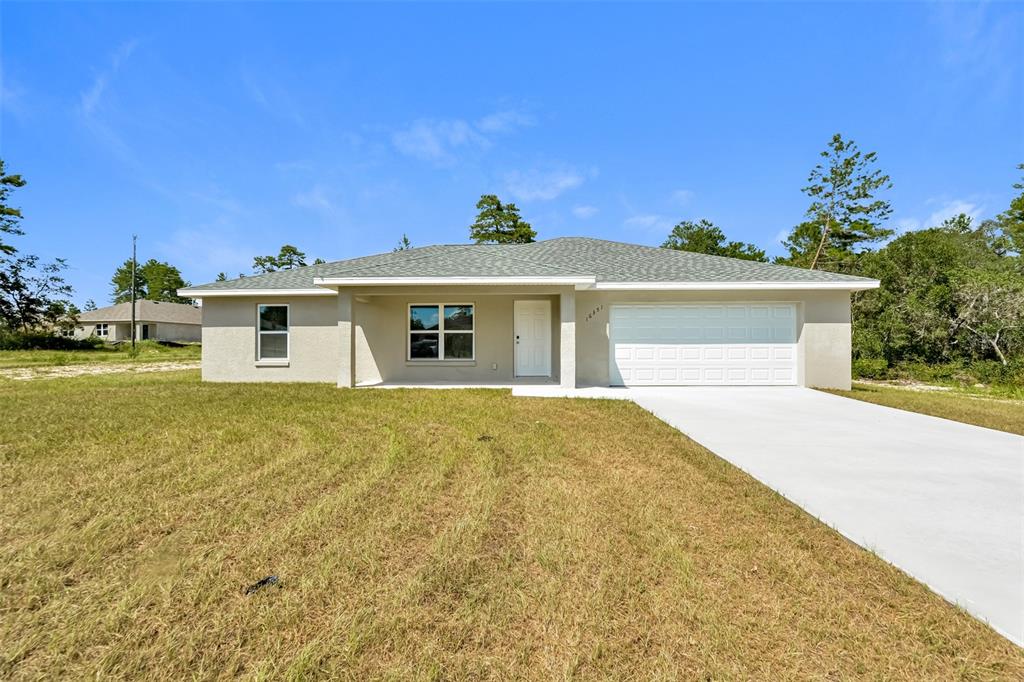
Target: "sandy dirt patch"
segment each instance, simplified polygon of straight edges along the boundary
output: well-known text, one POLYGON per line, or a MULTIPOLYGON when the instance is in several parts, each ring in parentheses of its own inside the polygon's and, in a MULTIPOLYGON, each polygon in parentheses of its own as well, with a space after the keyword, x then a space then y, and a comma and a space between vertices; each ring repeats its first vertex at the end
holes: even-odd
POLYGON ((169 361, 133 364, 129 363, 88 364, 74 365, 31 367, 0 369, 0 377, 17 380, 26 380, 64 378, 89 375, 98 375, 128 373, 144 373, 199 369, 200 361, 169 361))

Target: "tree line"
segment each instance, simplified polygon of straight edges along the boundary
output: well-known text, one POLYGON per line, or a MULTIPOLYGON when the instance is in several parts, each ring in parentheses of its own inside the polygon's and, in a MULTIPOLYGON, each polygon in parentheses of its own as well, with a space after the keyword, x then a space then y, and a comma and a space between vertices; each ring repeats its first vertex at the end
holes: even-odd
MULTIPOLYGON (((852 294, 854 359, 891 368, 906 363, 963 363, 992 360, 1006 367, 1024 362, 1024 191, 1014 197, 1004 212, 977 224, 967 215, 950 216, 943 223, 897 235, 887 223, 894 209, 883 194, 893 186, 890 176, 879 170, 876 152, 862 152, 856 143, 836 133, 828 143, 802 190, 810 201, 805 214, 782 242, 785 253, 770 260, 775 264, 863 276, 880 280, 880 288, 852 294)), ((707 219, 681 221, 671 229, 662 247, 768 263, 766 251, 755 244, 729 240, 722 229, 707 219)), ((513 203, 503 204, 496 195, 483 195, 477 204, 478 216, 468 230, 475 243, 530 243, 538 236, 513 203)), ((1024 180, 1012 187, 1024 190, 1024 180)))

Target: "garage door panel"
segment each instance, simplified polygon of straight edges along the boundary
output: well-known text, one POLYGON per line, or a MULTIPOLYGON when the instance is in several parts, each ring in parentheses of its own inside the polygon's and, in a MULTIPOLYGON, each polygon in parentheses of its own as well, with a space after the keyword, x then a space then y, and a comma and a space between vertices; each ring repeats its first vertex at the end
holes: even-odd
POLYGON ((796 383, 796 352, 795 307, 791 304, 653 304, 649 305, 613 305, 610 312, 611 382, 618 385, 791 385, 796 383))

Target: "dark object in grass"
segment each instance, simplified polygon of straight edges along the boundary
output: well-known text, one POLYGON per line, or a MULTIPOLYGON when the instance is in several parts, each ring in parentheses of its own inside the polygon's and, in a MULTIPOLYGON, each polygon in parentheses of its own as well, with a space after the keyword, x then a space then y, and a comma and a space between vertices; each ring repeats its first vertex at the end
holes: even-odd
POLYGON ((263 588, 272 585, 276 585, 280 586, 278 577, 275 574, 264 578, 251 585, 245 589, 245 594, 250 595, 263 588))
POLYGON ((479 436, 477 440, 483 442, 491 441, 494 440, 493 436, 487 435, 488 434, 484 434, 479 436))

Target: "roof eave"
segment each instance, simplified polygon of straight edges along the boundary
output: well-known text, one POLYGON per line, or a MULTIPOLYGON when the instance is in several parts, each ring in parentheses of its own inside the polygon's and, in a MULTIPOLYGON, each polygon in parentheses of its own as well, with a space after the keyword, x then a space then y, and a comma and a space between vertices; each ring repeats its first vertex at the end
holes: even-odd
POLYGON ((597 282, 592 288, 599 290, 662 290, 666 291, 677 290, 835 290, 856 291, 878 288, 881 283, 877 280, 865 280, 858 281, 821 281, 817 282, 799 281, 709 281, 677 282, 597 282))
POLYGON ((325 287, 376 286, 409 286, 464 285, 494 286, 509 285, 556 285, 589 287, 595 285, 595 278, 591 276, 508 276, 506 277, 336 277, 314 278, 314 284, 325 287))
POLYGON ((318 288, 274 289, 238 288, 209 289, 195 288, 185 288, 176 290, 179 296, 195 298, 254 296, 337 296, 337 291, 332 289, 318 288))

